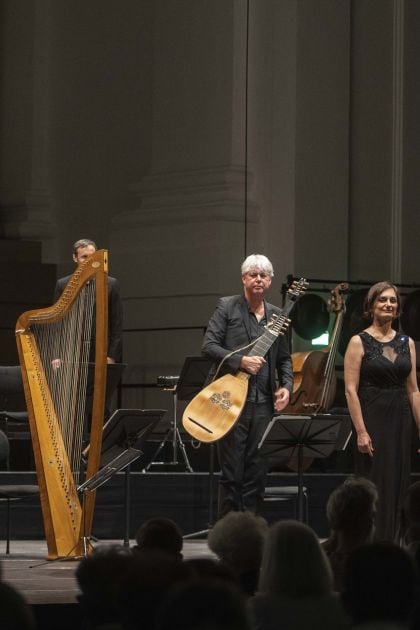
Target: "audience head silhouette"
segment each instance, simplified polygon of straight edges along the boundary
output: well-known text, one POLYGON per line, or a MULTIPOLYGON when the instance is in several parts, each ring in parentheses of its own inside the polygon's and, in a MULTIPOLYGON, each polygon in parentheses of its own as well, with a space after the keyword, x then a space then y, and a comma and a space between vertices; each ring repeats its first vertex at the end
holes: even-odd
POLYGON ((118 601, 121 622, 125 630, 151 630, 155 629, 156 616, 169 589, 174 585, 191 577, 191 570, 186 563, 164 551, 158 550, 144 550, 140 553, 132 554, 132 561, 121 582, 119 589, 118 601))
POLYGON ((334 588, 339 592, 342 588, 342 579, 345 563, 350 552, 358 546, 373 540, 375 529, 375 518, 378 495, 376 487, 373 482, 365 478, 349 477, 331 493, 327 503, 327 517, 331 531, 329 538, 323 543, 323 547, 329 559, 334 575, 334 588))
POLYGON ((381 621, 406 624, 414 607, 416 591, 416 574, 413 562, 408 553, 403 549, 391 543, 380 542, 361 545, 350 554, 344 570, 342 599, 345 607, 354 625, 368 622, 381 621))
POLYGON ((329 594, 332 589, 332 573, 328 560, 319 543, 317 536, 311 528, 301 522, 288 520, 278 522, 271 526, 268 532, 264 549, 258 592, 270 595, 283 595, 296 598, 314 596, 321 596, 329 594))
POLYGON ((24 598, 15 588, 8 584, 4 583, 0 583, 0 628, 3 630, 36 630, 36 622, 32 610, 24 598))
POLYGON ((203 557, 197 557, 195 558, 190 558, 184 561, 184 563, 188 568, 192 578, 201 579, 208 579, 229 582, 238 586, 236 577, 232 570, 226 565, 213 558, 203 557))
POLYGON ((177 586, 170 591, 158 616, 157 630, 172 630, 176 629, 189 630, 251 630, 244 598, 237 587, 227 582, 214 579, 193 579, 177 586))
POLYGON ((250 512, 243 512, 231 511, 218 521, 210 531, 208 537, 208 546, 218 558, 222 562, 234 572, 244 592, 251 595, 255 592, 257 586, 265 538, 268 530, 268 525, 264 519, 250 512))
POLYGON ((117 596, 119 583, 128 570, 133 556, 122 546, 100 547, 93 553, 82 559, 76 570, 75 574, 81 593, 79 600, 84 616, 91 627, 105 623, 113 623, 119 619, 119 612, 117 606, 117 596))
POLYGON ((331 493, 327 503, 327 517, 331 530, 344 536, 349 543, 366 542, 373 538, 376 507, 378 496, 375 484, 371 481, 365 478, 349 477, 331 493))
POLYGON ((420 481, 418 481, 409 486, 404 501, 401 513, 401 519, 400 532, 402 541, 407 544, 420 542, 420 481))
POLYGON ((158 550, 169 554, 175 557, 182 558, 182 552, 183 542, 182 533, 176 523, 172 520, 168 518, 151 518, 141 525, 136 534, 135 538, 137 545, 133 549, 136 551, 149 551, 158 550))

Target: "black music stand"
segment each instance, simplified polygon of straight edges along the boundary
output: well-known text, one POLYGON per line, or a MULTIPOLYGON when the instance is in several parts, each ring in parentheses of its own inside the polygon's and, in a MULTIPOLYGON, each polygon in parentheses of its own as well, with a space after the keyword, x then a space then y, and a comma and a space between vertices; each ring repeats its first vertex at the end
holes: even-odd
MULTIPOLYGON (((178 426, 178 401, 189 401, 202 389, 212 364, 213 363, 209 358, 201 356, 189 356, 185 358, 179 377, 173 387, 164 387, 165 390, 172 392, 173 398, 173 418, 169 429, 163 438, 153 456, 151 461, 144 470, 147 472, 151 466, 174 465, 179 465, 177 457, 178 447, 180 448, 183 456, 185 466, 188 472, 193 472, 178 426), (170 462, 156 461, 157 457, 170 437, 172 445, 172 459, 170 462)), ((169 380, 175 377, 166 377, 169 380)), ((163 381, 165 377, 160 377, 163 381)))
MULTIPOLYGON (((100 469, 97 473, 78 487, 78 491, 83 492, 83 500, 85 492, 95 490, 105 483, 117 473, 125 468, 125 490, 124 495, 125 517, 124 546, 129 546, 130 512, 130 465, 143 454, 141 447, 167 411, 162 409, 118 409, 111 416, 104 426, 103 432, 100 469)), ((85 452, 89 451, 89 446, 85 452)))
POLYGON ((326 458, 335 450, 345 450, 351 435, 351 424, 349 415, 324 414, 306 415, 284 415, 273 416, 261 440, 259 447, 266 458, 274 464, 279 457, 297 457, 298 465, 298 519, 303 522, 303 457, 316 458, 326 458))
POLYGON ((185 401, 190 401, 203 388, 214 360, 204 356, 187 356, 184 361, 177 386, 177 390, 178 400, 185 401))
MULTIPOLYGON (((105 418, 107 419, 111 414, 110 410, 113 396, 121 380, 122 376, 127 364, 123 363, 115 363, 113 364, 107 364, 106 379, 105 402, 105 418)), ((92 409, 94 382, 95 363, 88 363, 88 370, 86 394, 86 414, 90 416, 92 409)))
MULTIPOLYGON (((192 400, 203 388, 208 378, 210 370, 214 363, 214 361, 208 357, 202 356, 189 356, 185 358, 177 388, 179 400, 187 402, 192 400)), ((213 523, 214 484, 214 443, 210 443, 209 460, 209 495, 208 518, 208 528, 199 531, 184 535, 184 539, 199 537, 208 533, 209 529, 213 523)))

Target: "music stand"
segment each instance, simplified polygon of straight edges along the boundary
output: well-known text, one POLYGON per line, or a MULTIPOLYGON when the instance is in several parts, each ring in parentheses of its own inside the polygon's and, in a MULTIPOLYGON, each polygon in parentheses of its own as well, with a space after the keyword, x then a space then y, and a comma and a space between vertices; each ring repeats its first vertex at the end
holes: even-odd
POLYGON ((297 457, 298 465, 298 519, 303 522, 303 457, 316 458, 328 457, 335 450, 344 450, 351 436, 350 418, 348 415, 318 414, 304 416, 283 414, 272 418, 260 442, 259 447, 264 455, 268 458, 269 462, 275 462, 278 457, 297 457))
POLYGON ((184 361, 177 386, 177 392, 178 400, 185 401, 190 401, 203 388, 214 360, 204 356, 187 356, 184 361))
MULTIPOLYGON (((188 356, 185 359, 175 386, 165 389, 172 392, 173 398, 173 418, 170 429, 166 433, 154 454, 151 461, 144 470, 147 472, 151 466, 172 465, 178 465, 177 452, 178 445, 181 450, 185 465, 188 472, 193 472, 178 426, 178 401, 190 401, 202 388, 209 372, 212 362, 209 358, 202 356, 188 356), (156 459, 171 435, 172 433, 172 451, 173 457, 171 462, 156 461, 156 459)), ((166 377, 159 377, 164 380, 166 377)))
MULTIPOLYGON (((85 492, 95 490, 105 483, 118 472, 125 468, 124 500, 125 512, 124 546, 129 546, 130 510, 130 465, 143 454, 142 446, 167 411, 162 409, 118 409, 111 416, 104 426, 103 433, 100 466, 99 471, 79 486, 77 491, 85 492)), ((89 450, 88 446, 85 453, 89 450)))
MULTIPOLYGON (((113 396, 121 380, 122 376, 127 364, 123 363, 114 363, 112 364, 107 364, 106 375, 105 406, 105 410, 106 418, 110 416, 110 409, 113 396)), ((91 414, 92 403, 93 399, 95 365, 96 364, 91 362, 88 365, 86 396, 87 394, 86 411, 87 415, 91 414)))
MULTIPOLYGON (((187 402, 193 399, 195 395, 199 393, 206 383, 210 370, 214 363, 214 361, 208 357, 204 356, 187 356, 184 362, 177 387, 178 399, 187 402)), ((212 525, 213 521, 214 485, 214 443, 210 443, 209 462, 209 495, 208 518, 208 527, 212 525)), ((210 530, 206 529, 184 535, 183 539, 194 538, 206 534, 210 530)))

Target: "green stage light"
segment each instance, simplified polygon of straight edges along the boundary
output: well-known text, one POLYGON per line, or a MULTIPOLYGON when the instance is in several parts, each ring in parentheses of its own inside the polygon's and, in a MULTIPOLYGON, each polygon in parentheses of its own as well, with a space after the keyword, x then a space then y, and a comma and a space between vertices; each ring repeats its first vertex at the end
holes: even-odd
POLYGON ((324 333, 318 337, 311 340, 311 345, 314 346, 328 346, 329 344, 329 334, 330 333, 326 332, 324 333))

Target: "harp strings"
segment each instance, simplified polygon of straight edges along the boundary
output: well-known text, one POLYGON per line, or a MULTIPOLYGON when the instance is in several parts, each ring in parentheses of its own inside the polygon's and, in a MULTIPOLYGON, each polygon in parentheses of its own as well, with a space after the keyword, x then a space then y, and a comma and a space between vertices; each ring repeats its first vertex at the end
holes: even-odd
POLYGON ((33 329, 51 398, 51 415, 56 418, 61 435, 61 439, 52 438, 59 452, 59 461, 68 460, 72 476, 76 484, 80 482, 81 470, 81 459, 83 440, 87 433, 87 415, 90 410, 86 405, 89 395, 88 388, 93 390, 93 385, 88 382, 90 351, 92 342, 95 296, 95 280, 93 279, 83 287, 67 312, 59 321, 47 326, 37 324, 33 329))

